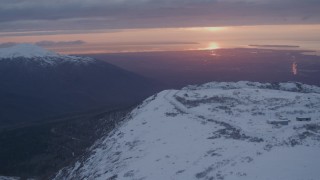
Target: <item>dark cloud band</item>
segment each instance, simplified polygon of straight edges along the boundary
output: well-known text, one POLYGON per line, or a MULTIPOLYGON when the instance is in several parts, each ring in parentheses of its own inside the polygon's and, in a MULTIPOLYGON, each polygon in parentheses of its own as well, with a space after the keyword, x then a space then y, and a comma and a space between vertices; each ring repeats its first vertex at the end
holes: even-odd
POLYGON ((9 31, 60 30, 69 30, 80 29, 84 30, 103 29, 140 28, 184 27, 205 26, 222 26, 245 25, 276 24, 316 24, 320 23, 320 1, 318 0, 259 0, 160 0, 107 0, 53 0, 49 1, 37 0, 19 1, 21 0, 2 0, 0 8, 0 31, 4 32, 9 31))

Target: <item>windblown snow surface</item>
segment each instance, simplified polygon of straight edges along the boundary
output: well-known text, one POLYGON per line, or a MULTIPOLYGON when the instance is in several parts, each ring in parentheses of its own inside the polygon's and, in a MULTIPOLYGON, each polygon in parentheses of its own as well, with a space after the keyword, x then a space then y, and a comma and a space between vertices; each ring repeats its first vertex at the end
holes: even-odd
POLYGON ((0 180, 20 180, 20 178, 16 177, 10 177, 4 176, 0 176, 0 180))
POLYGON ((93 146, 91 154, 84 160, 76 162, 73 166, 61 170, 54 179, 111 179, 184 180, 192 179, 233 180, 320 180, 320 88, 296 83, 283 83, 265 84, 248 82, 226 83, 213 82, 199 86, 189 86, 180 90, 169 90, 163 91, 147 99, 130 114, 127 119, 110 134, 99 141, 93 146), (278 121, 290 120, 289 125, 273 125, 268 123, 269 120, 278 121), (296 121, 296 117, 311 117, 311 121, 300 122, 296 121))

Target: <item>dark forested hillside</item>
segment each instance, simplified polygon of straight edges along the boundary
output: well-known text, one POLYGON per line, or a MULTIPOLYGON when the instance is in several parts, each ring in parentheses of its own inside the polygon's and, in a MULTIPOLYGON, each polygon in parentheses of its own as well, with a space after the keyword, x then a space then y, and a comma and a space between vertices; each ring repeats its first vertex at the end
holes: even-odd
POLYGON ((154 83, 150 80, 107 63, 96 60, 88 62, 84 62, 64 61, 60 59, 65 56, 61 56, 57 59, 49 59, 55 64, 49 64, 40 59, 35 58, 31 59, 21 57, 13 59, 4 59, 0 60, 0 122, 0 126, 14 125, 19 124, 25 124, 30 122, 54 118, 63 115, 102 109, 108 108, 116 106, 131 105, 140 101, 153 93, 157 90, 154 83))

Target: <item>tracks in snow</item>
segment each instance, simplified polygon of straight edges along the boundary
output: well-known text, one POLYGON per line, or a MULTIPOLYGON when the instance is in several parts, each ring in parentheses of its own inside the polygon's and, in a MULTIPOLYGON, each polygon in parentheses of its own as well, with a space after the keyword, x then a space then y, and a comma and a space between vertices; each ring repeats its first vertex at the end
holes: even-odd
POLYGON ((220 133, 224 133, 224 135, 235 138, 236 139, 245 139, 249 140, 253 142, 263 142, 266 137, 259 134, 254 134, 250 132, 247 132, 243 130, 239 127, 233 124, 228 123, 224 121, 220 121, 206 115, 197 113, 196 111, 193 111, 189 109, 179 102, 174 98, 180 91, 176 90, 168 90, 168 92, 164 95, 164 99, 165 99, 172 105, 179 110, 187 114, 193 115, 194 116, 200 119, 202 119, 208 122, 213 122, 219 125, 224 127, 224 131, 222 129, 220 133))

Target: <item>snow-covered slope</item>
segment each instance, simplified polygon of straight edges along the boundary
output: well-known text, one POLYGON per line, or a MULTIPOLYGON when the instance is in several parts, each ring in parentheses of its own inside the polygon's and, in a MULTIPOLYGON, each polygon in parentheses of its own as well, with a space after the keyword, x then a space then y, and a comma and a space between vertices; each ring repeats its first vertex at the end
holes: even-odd
POLYGON ((41 47, 31 44, 18 44, 13 46, 5 48, 0 48, 0 61, 6 60, 15 61, 27 60, 30 61, 30 60, 39 62, 43 65, 53 65, 59 63, 67 62, 78 63, 86 63, 91 62, 94 60, 91 58, 85 57, 81 57, 65 55, 61 55, 51 51, 49 51, 41 47))
POLYGON ((154 180, 173 179, 185 180, 189 179, 260 180, 318 180, 320 176, 320 88, 296 83, 265 84, 248 82, 228 83, 218 83, 214 82, 198 86, 191 86, 178 90, 167 90, 149 98, 136 108, 121 125, 110 134, 96 143, 92 148, 91 154, 83 161, 79 161, 72 166, 62 170, 57 174, 56 179, 150 179, 154 180), (296 117, 311 117, 311 121, 296 121, 296 117), (270 121, 277 123, 289 122, 289 125, 278 125, 267 123, 270 121))

